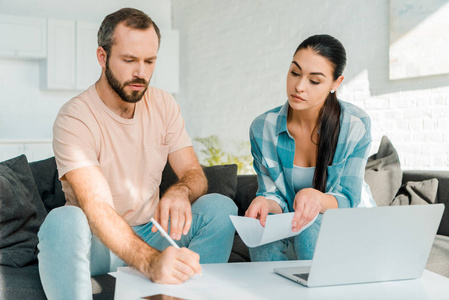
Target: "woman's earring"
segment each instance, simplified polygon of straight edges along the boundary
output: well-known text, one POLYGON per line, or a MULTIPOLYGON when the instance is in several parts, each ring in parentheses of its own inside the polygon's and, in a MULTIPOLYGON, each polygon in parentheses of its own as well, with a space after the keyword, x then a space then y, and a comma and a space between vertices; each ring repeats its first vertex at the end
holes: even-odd
POLYGON ((334 92, 335 94, 335 90, 333 89, 329 92, 333 94, 334 92))

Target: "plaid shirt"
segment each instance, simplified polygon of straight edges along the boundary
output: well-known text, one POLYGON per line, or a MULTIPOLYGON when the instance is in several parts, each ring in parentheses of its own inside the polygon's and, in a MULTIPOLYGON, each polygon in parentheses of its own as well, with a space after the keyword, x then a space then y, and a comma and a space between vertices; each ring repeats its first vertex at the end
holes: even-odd
MULTIPOLYGON (((257 117, 251 125, 250 131, 251 151, 254 159, 253 164, 258 176, 258 187, 257 196, 262 196, 277 202, 284 212, 294 212, 293 203, 295 195, 293 180, 293 163, 295 151, 295 141, 287 131, 287 115, 289 106, 288 101, 283 105, 273 109, 257 117)), ((376 206, 368 186, 364 181, 365 168, 371 143, 370 117, 361 109, 349 103, 338 100, 341 106, 340 129, 337 147, 334 156, 332 165, 327 168, 328 173, 325 193, 334 196, 337 200, 339 208, 352 207, 371 207, 376 206)))

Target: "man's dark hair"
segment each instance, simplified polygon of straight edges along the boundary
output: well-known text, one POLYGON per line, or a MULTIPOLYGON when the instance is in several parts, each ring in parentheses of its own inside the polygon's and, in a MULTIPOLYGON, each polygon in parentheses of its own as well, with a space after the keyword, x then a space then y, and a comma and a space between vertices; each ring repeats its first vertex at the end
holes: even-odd
POLYGON ((144 30, 153 26, 158 37, 158 43, 160 44, 161 35, 158 27, 148 15, 141 11, 133 8, 123 8, 119 10, 106 16, 102 23, 100 27, 97 35, 98 41, 98 46, 101 46, 106 52, 109 56, 111 48, 114 43, 113 36, 115 30, 118 24, 123 23, 127 26, 136 29, 144 30))

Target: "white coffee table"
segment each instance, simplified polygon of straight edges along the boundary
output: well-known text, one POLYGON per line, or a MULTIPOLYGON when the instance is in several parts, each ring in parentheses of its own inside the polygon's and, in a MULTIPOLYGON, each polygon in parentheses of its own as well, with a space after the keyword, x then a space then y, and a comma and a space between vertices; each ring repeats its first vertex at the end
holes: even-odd
POLYGON ((377 299, 438 300, 449 299, 449 279, 429 271, 425 270, 421 278, 414 280, 406 280, 375 283, 337 286, 308 288, 273 273, 273 268, 277 267, 300 266, 310 265, 311 261, 286 261, 282 262, 237 263, 215 264, 203 264, 203 277, 194 278, 180 285, 162 285, 153 283, 137 272, 129 268, 123 268, 111 275, 116 276, 115 300, 139 299, 140 297, 158 294, 164 294, 186 299, 318 299, 345 299, 377 299))

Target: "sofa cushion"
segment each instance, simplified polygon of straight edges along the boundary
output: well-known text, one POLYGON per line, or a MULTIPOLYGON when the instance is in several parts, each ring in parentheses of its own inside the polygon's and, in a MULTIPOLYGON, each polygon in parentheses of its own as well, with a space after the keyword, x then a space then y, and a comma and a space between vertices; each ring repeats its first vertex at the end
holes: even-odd
POLYGON ((0 266, 0 299, 24 299, 43 300, 47 299, 43 290, 39 274, 38 266, 37 263, 20 268, 15 268, 4 266, 0 266))
POLYGON ((22 267, 33 262, 37 259, 37 245, 38 241, 37 234, 38 230, 46 215, 46 210, 39 196, 36 185, 25 155, 20 156, 0 163, 0 264, 13 267, 22 267))
MULTIPOLYGON (((20 268, 15 268, 4 266, 0 266, 0 299, 22 299, 45 300, 47 299, 43 290, 39 274, 38 265, 37 263, 20 268)), ((91 277, 92 291, 93 300, 108 300, 114 298, 116 279, 108 274, 104 274, 91 277)))
POLYGON ((435 177, 431 179, 422 181, 410 181, 404 184, 399 190, 397 195, 390 205, 392 206, 401 205, 411 205, 432 204, 436 202, 437 198, 438 185, 438 181, 435 177))
POLYGON ((369 186, 374 199, 378 206, 387 206, 391 203, 401 186, 402 178, 402 171, 400 165, 399 157, 395 149, 387 137, 383 136, 377 153, 369 157, 366 167, 365 174, 365 180, 369 186))
POLYGON ((228 262, 250 262, 250 259, 248 247, 245 245, 238 234, 235 234, 234 239, 233 245, 230 256, 228 262))
POLYGON ((403 183, 410 181, 422 181, 431 178, 437 178, 439 183, 438 190, 437 203, 441 203, 445 204, 445 208, 438 232, 439 235, 449 236, 449 179, 449 171, 438 171, 430 170, 426 171, 422 170, 404 170, 403 177, 403 183))
MULTIPOLYGON (((229 164, 227 165, 203 166, 204 173, 208 181, 208 187, 207 194, 214 193, 218 193, 226 196, 232 199, 234 199, 236 191, 237 179, 237 164, 229 164)), ((162 181, 160 185, 160 194, 163 195, 167 189, 178 181, 178 179, 175 173, 171 167, 169 163, 167 163, 163 171, 162 177, 162 181)))
POLYGON ((61 183, 58 177, 57 167, 56 165, 55 156, 47 159, 39 161, 33 162, 29 164, 41 198, 47 211, 48 212, 57 207, 65 205, 66 200, 63 192, 61 183))

